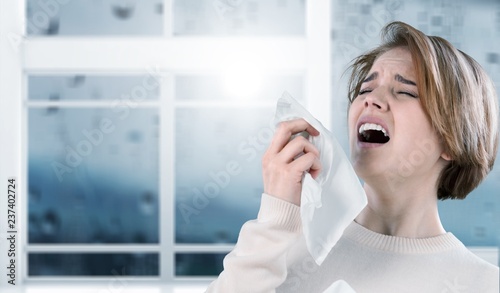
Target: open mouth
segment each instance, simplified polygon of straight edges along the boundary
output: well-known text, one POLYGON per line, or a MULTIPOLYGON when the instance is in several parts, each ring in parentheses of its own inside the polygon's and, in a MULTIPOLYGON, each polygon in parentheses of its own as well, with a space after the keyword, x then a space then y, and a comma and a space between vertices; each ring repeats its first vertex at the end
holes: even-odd
POLYGON ((385 129, 380 125, 372 123, 364 123, 359 127, 358 134, 358 140, 361 142, 370 143, 383 144, 387 143, 390 139, 390 138, 387 133, 387 130, 385 129))

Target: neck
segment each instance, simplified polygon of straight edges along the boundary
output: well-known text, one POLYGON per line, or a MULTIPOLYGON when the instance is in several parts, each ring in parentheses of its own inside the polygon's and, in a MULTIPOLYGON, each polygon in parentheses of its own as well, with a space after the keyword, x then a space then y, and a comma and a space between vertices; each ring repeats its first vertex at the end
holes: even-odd
POLYGON ((381 234, 411 238, 424 238, 436 236, 445 233, 439 217, 437 205, 437 190, 416 184, 405 188, 397 187, 397 193, 389 189, 385 186, 381 188, 374 184, 365 183, 364 188, 368 198, 368 204, 355 220, 357 222, 368 229, 381 234))

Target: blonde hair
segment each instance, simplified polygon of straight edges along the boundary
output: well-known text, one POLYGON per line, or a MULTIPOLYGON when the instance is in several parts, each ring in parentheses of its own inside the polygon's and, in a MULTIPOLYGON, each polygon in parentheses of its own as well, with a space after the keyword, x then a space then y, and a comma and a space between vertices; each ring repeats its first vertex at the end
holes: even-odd
POLYGON ((396 47, 406 47, 411 53, 417 77, 417 84, 421 103, 435 130, 441 138, 445 151, 451 159, 447 166, 443 169, 438 180, 438 199, 463 199, 479 185, 493 167, 498 147, 498 106, 494 84, 479 64, 472 58, 456 48, 443 38, 427 35, 407 24, 400 22, 391 22, 382 29, 382 45, 356 58, 351 66, 351 76, 349 82, 348 95, 350 103, 357 97, 362 83, 376 59, 382 54, 396 47))

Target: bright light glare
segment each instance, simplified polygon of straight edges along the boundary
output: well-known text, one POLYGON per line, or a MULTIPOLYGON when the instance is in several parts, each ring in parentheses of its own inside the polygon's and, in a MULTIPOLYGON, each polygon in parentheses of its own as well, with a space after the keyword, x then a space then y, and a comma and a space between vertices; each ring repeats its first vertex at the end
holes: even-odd
POLYGON ((223 85, 226 93, 232 97, 239 98, 248 98, 256 96, 260 91, 262 83, 262 72, 258 62, 253 62, 256 60, 246 59, 244 60, 240 59, 233 62, 228 62, 223 71, 223 85))

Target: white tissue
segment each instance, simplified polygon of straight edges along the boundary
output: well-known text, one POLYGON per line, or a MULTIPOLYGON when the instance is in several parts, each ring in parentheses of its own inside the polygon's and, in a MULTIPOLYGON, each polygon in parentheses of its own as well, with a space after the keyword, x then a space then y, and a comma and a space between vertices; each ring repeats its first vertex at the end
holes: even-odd
POLYGON ((294 99, 289 95, 286 91, 278 101, 274 121, 276 125, 280 122, 298 118, 303 118, 321 133, 317 137, 310 136, 309 140, 319 149, 322 169, 318 177, 314 180, 309 173, 305 174, 302 184, 301 203, 301 217, 304 234, 308 250, 318 265, 321 265, 325 258, 341 236, 346 228, 367 204, 367 199, 364 191, 346 155, 340 145, 329 131, 294 99))
POLYGON ((330 287, 326 289, 323 293, 356 293, 348 283, 343 280, 338 280, 330 285, 330 287))

